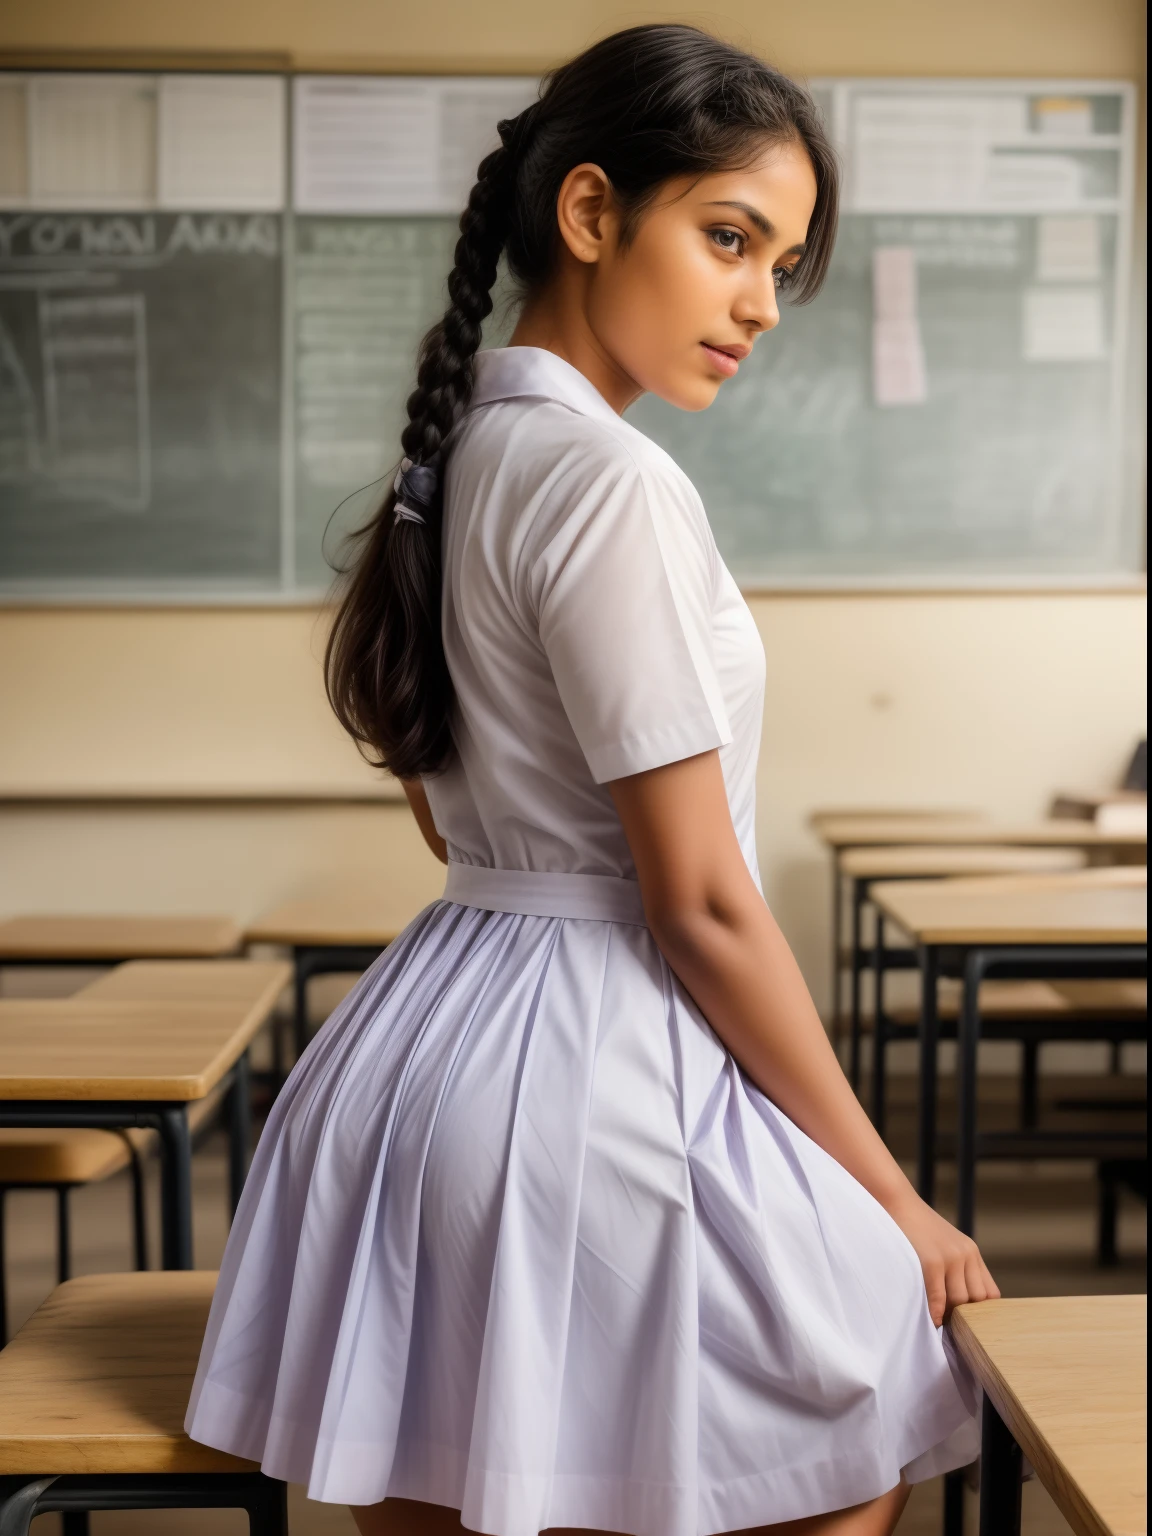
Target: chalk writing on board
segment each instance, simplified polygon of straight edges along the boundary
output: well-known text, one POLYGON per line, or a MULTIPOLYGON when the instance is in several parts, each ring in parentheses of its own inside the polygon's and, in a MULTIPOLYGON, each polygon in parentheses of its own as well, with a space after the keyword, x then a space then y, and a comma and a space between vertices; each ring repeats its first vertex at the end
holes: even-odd
POLYGON ((59 591, 118 585, 120 589, 275 588, 281 572, 281 220, 272 215, 61 212, 0 214, 0 569, 7 581, 42 582, 59 591))
POLYGON ((19 481, 29 479, 39 467, 39 447, 36 426, 35 400, 28 374, 6 327, 0 321, 0 480, 19 481))
POLYGON ((150 499, 147 350, 144 301, 140 294, 59 299, 40 296, 40 328, 44 373, 48 477, 62 487, 74 486, 87 496, 108 500, 130 510, 144 510, 150 499))

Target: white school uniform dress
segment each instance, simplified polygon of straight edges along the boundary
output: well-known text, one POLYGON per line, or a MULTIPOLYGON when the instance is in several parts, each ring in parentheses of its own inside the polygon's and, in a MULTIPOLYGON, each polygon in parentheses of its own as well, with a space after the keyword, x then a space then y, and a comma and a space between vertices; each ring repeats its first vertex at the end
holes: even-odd
POLYGON ((617 416, 584 376, 549 352, 519 347, 480 354, 471 406, 452 439, 445 486, 443 637, 456 694, 453 764, 425 786, 450 858, 445 897, 422 912, 366 974, 313 1040, 272 1109, 227 1246, 186 1423, 192 1438, 260 1462, 273 1477, 305 1483, 313 1499, 364 1505, 392 1495, 459 1507, 465 1527, 502 1536, 530 1536, 553 1525, 660 1536, 708 1536, 845 1507, 975 1458, 973 1388, 930 1320, 917 1256, 883 1208, 745 1078, 668 967, 645 924, 635 872, 606 781, 718 748, 739 844, 755 877, 754 792, 765 662, 754 621, 719 555, 696 491, 668 455, 617 416))

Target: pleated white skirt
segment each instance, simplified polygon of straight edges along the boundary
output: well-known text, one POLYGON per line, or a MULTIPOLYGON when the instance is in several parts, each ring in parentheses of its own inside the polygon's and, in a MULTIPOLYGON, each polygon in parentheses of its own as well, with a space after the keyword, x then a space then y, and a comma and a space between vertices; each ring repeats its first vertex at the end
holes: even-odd
POLYGON ((306 1483, 313 1499, 366 1505, 394 1495, 460 1508, 465 1526, 500 1536, 528 1536, 557 1525, 651 1536, 707 1536, 842 1508, 972 1460, 977 1452, 973 1386, 929 1317, 917 1257, 884 1209, 744 1078, 660 957, 628 882, 556 886, 581 877, 505 877, 476 872, 449 882, 471 904, 443 900, 425 910, 371 968, 310 1045, 271 1111, 228 1243, 187 1418, 191 1438, 257 1461, 274 1477, 306 1483), (541 915, 509 909, 559 903, 586 916, 541 915))

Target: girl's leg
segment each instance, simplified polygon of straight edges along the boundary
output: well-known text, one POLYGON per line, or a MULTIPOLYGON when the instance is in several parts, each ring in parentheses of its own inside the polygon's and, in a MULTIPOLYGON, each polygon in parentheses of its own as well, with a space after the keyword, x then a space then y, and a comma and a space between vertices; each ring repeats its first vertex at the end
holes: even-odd
MULTIPOLYGON (((902 1483, 880 1498, 845 1510, 733 1534, 737 1536, 891 1536, 907 1501, 910 1489, 902 1483)), ((352 1514, 361 1536, 458 1536, 467 1529, 461 1526, 458 1511, 443 1506, 389 1498, 378 1505, 351 1509, 352 1514)), ((589 1531, 552 1528, 545 1536, 590 1536, 589 1531)))

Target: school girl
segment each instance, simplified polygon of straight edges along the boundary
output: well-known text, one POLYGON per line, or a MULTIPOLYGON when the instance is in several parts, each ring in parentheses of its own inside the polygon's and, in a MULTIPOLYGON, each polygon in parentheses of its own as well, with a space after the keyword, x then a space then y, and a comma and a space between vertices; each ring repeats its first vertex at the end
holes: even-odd
POLYGON ((462 221, 445 316, 424 339, 395 488, 361 537, 326 656, 330 698, 345 727, 403 783, 422 832, 448 868, 445 896, 413 921, 335 1012, 298 1064, 271 1113, 228 1244, 187 1421, 192 1438, 252 1459, 321 1500, 349 1503, 364 1536, 436 1536, 464 1528, 505 1536, 569 1529, 675 1536, 761 1529, 876 1536, 893 1528, 911 1485, 976 1455, 972 1392, 939 1327, 948 1305, 998 1294, 975 1246, 919 1200, 853 1097, 758 883, 753 806, 766 660, 750 613, 720 557, 697 493, 674 462, 620 416, 646 390, 686 410, 703 410, 778 316, 779 293, 811 299, 826 272, 836 224, 837 164, 808 94, 759 60, 686 26, 647 26, 610 36, 549 77, 536 104, 500 126, 501 147, 483 160, 462 221), (501 256, 524 294, 510 347, 478 353, 501 256))

